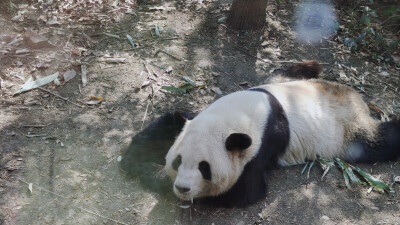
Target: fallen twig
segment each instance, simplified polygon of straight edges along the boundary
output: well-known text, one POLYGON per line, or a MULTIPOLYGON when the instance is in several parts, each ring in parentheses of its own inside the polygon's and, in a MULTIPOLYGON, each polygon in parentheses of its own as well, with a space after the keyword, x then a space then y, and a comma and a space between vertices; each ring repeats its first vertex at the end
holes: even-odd
MULTIPOLYGON (((47 192, 62 198, 65 199, 70 199, 70 198, 63 196, 54 192, 50 191, 35 184, 31 183, 29 183, 19 178, 18 179, 18 180, 28 185, 32 184, 32 186, 34 186, 39 189, 43 191, 47 192)), ((96 213, 88 210, 81 207, 76 207, 84 211, 97 216, 114 222, 118 224, 127 225, 129 224, 122 222, 106 217, 96 213)))
POLYGON ((111 34, 103 32, 104 35, 108 36, 113 38, 120 39, 120 36, 118 35, 111 34))
POLYGON ((142 130, 145 120, 147 115, 148 109, 149 106, 151 101, 148 101, 147 104, 144 116, 143 117, 143 118, 140 130, 142 130))
POLYGON ((157 48, 155 55, 155 56, 160 52, 161 52, 171 57, 180 61, 187 61, 187 60, 183 58, 172 54, 164 50, 158 49, 157 48))
POLYGON ((42 128, 47 126, 50 124, 46 124, 44 125, 22 125, 22 127, 27 127, 42 128))
POLYGON ((384 110, 382 110, 378 107, 375 105, 371 103, 368 103, 368 106, 377 112, 381 114, 386 114, 382 111, 384 110))
POLYGON ((147 63, 144 59, 143 62, 146 69, 148 72, 148 73, 150 76, 154 74, 157 78, 157 74, 156 76, 154 72, 153 74, 153 72, 149 67, 147 64, 147 63))
POLYGON ((81 207, 78 208, 89 213, 100 217, 114 222, 119 224, 128 225, 128 224, 121 222, 118 221, 104 216, 98 214, 85 209, 81 207))
POLYGON ((69 100, 68 99, 61 96, 55 93, 41 87, 39 87, 37 88, 43 91, 45 91, 57 97, 70 103, 80 107, 83 108, 84 106, 77 104, 69 100))
POLYGON ((14 105, 18 103, 13 102, 8 100, 0 99, 0 102, 5 102, 3 103, 14 105))

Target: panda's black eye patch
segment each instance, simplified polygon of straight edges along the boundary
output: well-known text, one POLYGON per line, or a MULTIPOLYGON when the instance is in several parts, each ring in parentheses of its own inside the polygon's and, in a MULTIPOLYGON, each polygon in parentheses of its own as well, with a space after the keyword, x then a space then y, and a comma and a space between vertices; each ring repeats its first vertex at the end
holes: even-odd
POLYGON ((199 163, 199 169, 202 175, 205 180, 211 180, 211 171, 209 163, 205 161, 203 161, 199 163))
POLYGON ((172 168, 176 171, 177 171, 182 162, 182 158, 181 155, 178 155, 174 160, 172 163, 172 168))

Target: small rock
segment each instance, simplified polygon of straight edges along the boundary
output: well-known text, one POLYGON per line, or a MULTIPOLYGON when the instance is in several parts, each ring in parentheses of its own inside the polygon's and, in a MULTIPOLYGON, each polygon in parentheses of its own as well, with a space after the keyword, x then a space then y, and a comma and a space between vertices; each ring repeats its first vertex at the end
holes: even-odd
POLYGON ((71 209, 68 211, 69 217, 75 216, 74 215, 76 214, 75 210, 71 209))
POLYGON ((173 70, 172 66, 169 66, 166 70, 167 73, 171 73, 173 70))
POLYGON ((15 17, 11 18, 11 21, 18 22, 19 21, 23 21, 24 18, 23 15, 16 15, 18 16, 13 16, 15 17))
POLYGON ((327 216, 325 215, 321 217, 322 220, 326 220, 327 221, 331 219, 327 216))
POLYGON ((120 156, 117 157, 117 162, 120 162, 122 159, 122 157, 120 156))
POLYGON ((20 55, 18 54, 23 54, 28 53, 31 51, 27 49, 19 49, 15 51, 15 54, 20 55))
POLYGON ((372 206, 371 209, 378 211, 379 211, 379 208, 375 206, 372 206))
POLYGON ((60 25, 60 21, 59 23, 57 20, 52 19, 47 21, 46 25, 51 25, 49 26, 56 25, 60 25))
POLYGON ((387 76, 389 76, 389 73, 385 71, 383 71, 379 74, 386 77, 387 76))
POLYGON ((221 95, 223 94, 221 90, 219 89, 221 88, 216 87, 212 87, 211 90, 216 93, 216 94, 221 95))

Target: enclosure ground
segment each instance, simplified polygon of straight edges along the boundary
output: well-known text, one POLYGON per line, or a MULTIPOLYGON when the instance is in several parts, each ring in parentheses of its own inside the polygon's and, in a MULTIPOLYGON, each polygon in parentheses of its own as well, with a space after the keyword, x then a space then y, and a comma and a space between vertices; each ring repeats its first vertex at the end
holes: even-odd
MULTIPOLYGON (((264 83, 270 75, 277 73, 280 69, 305 60, 314 59, 323 64, 322 78, 350 85, 362 93, 367 102, 388 114, 400 114, 399 79, 399 72, 392 64, 379 65, 363 53, 352 53, 341 43, 336 40, 325 39, 314 45, 296 42, 291 26, 293 11, 297 1, 284 2, 278 7, 273 0, 268 3, 267 24, 263 31, 247 33, 230 31, 218 20, 225 16, 231 1, 166 1, 124 9, 122 17, 106 26, 85 25, 75 27, 64 20, 57 20, 58 24, 40 20, 40 15, 25 14, 24 20, 15 20, 16 11, 0 14, 0 77, 2 82, 0 92, 0 224, 217 224, 400 224, 400 185, 394 184, 395 193, 393 197, 365 187, 346 188, 341 172, 333 170, 322 180, 322 169, 315 166, 310 172, 310 176, 300 174, 302 166, 287 167, 271 171, 267 178, 269 186, 267 198, 247 208, 239 209, 216 208, 195 204, 187 209, 187 203, 155 193, 145 188, 138 179, 127 176, 120 168, 119 161, 134 135, 163 113, 177 110, 199 112, 220 96, 264 83), (38 89, 13 96, 30 74, 36 79, 59 72, 59 85, 52 83, 43 87, 50 92, 38 89), (178 86, 186 83, 181 76, 187 76, 198 85, 183 95, 162 90, 162 86, 178 86), (87 85, 82 84, 82 66, 87 68, 87 85), (73 70, 77 75, 70 80, 65 79, 64 73, 73 70), (130 34, 135 45, 134 50, 125 35, 130 34), (41 38, 42 45, 36 47, 34 40, 41 38), (24 49, 29 51, 20 55, 15 52, 24 49)), ((400 175, 399 161, 359 166, 385 181, 391 181, 394 175, 400 175)), ((379 116, 375 108, 374 115, 379 116)))

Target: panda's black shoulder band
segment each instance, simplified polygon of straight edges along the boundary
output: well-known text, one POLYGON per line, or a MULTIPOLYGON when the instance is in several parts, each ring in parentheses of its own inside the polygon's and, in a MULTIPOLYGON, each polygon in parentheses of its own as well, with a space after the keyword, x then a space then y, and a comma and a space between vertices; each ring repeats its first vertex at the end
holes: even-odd
POLYGON ((266 90, 261 88, 252 88, 247 91, 254 91, 261 92, 267 95, 271 110, 268 115, 267 122, 264 132, 262 141, 262 145, 259 152, 268 151, 269 161, 266 165, 272 165, 277 163, 279 157, 283 155, 288 145, 290 138, 289 122, 287 116, 283 107, 276 97, 266 90))
POLYGON ((264 89, 260 88, 251 88, 247 90, 250 91, 255 91, 262 92, 268 95, 269 96, 273 96, 271 97, 275 98, 271 93, 264 89))

